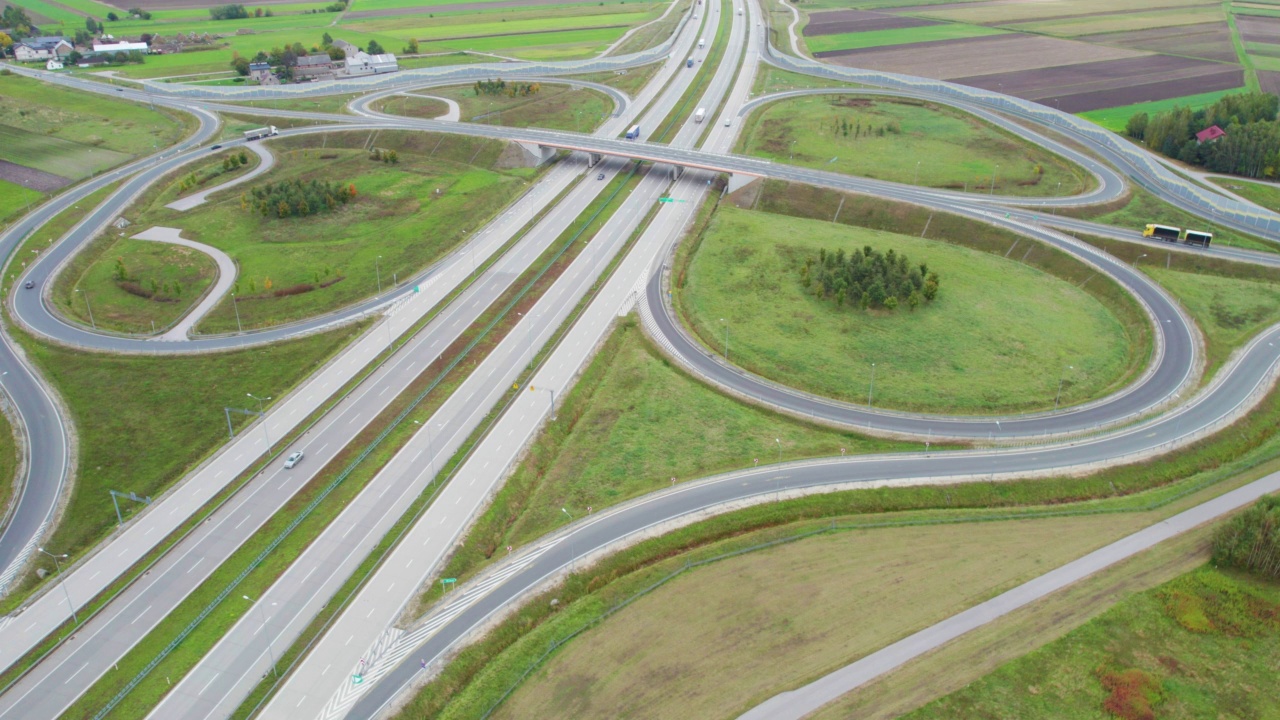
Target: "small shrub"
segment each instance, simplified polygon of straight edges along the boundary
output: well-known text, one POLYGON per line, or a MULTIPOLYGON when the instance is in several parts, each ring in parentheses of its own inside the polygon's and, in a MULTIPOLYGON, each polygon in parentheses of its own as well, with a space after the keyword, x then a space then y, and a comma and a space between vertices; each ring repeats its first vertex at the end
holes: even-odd
POLYGON ((1161 684, 1156 678, 1140 669, 1133 668, 1129 670, 1104 672, 1100 679, 1102 685, 1110 693, 1103 704, 1103 710, 1123 720, 1154 720, 1155 716, 1153 708, 1161 699, 1161 684))

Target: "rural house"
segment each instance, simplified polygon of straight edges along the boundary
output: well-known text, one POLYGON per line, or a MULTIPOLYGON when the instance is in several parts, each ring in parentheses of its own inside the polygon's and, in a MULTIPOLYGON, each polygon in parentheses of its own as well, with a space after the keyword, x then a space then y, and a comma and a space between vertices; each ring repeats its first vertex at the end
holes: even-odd
POLYGON ((334 75, 334 64, 327 54, 316 54, 298 57, 293 71, 295 80, 300 82, 310 80, 328 79, 334 75))
POLYGON ((22 62, 28 62, 46 60, 57 57, 64 57, 74 51, 74 46, 66 38, 55 36, 50 37, 33 37, 14 44, 13 49, 15 59, 22 62))
POLYGON ((249 66, 249 76, 251 80, 255 81, 260 85, 271 85, 278 84, 279 80, 272 71, 270 65, 265 62, 251 62, 249 66))
POLYGON ((60 70, 64 68, 64 66, 60 59, 56 58, 49 59, 46 63, 46 69, 52 71, 56 70, 60 70))
POLYGON ((347 57, 345 61, 345 71, 347 75, 356 76, 394 72, 398 70, 398 64, 394 54, 389 53, 375 55, 371 55, 363 51, 359 51, 352 55, 347 57))
POLYGON ((355 45, 344 40, 339 39, 332 42, 332 47, 335 47, 341 50, 346 58, 350 58, 361 50, 355 45))
POLYGON ((1227 134, 1218 125, 1213 125, 1206 129, 1195 134, 1197 144, 1201 144, 1214 141, 1227 134))
POLYGON ((145 53, 149 50, 148 44, 143 42, 115 41, 114 38, 108 37, 93 43, 93 51, 97 53, 108 53, 138 51, 145 53))

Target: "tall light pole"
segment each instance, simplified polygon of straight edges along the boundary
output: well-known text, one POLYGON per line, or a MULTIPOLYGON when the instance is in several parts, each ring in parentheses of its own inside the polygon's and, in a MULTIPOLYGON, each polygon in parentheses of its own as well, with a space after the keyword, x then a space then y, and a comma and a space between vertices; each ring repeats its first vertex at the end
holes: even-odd
POLYGON ((996 175, 998 171, 999 166, 1000 165, 996 164, 993 169, 992 179, 989 190, 989 196, 992 196, 994 192, 994 188, 996 179, 996 175))
POLYGON ((721 317, 720 321, 724 326, 724 338, 723 353, 726 364, 729 362, 728 354, 729 332, 729 327, 725 319, 721 317))
POLYGON ((242 333, 243 331, 240 317, 238 311, 238 301, 234 292, 231 296, 233 303, 237 325, 238 333, 242 333))
MULTIPOLYGON (((247 595, 242 595, 243 599, 255 605, 259 610, 262 621, 262 628, 265 629, 266 625, 266 618, 265 613, 258 601, 247 595)), ((270 636, 268 634, 268 652, 273 676, 278 677, 270 636)), ((276 604, 272 603, 273 607, 276 604)))
POLYGON ((59 581, 63 588, 68 605, 76 625, 79 626, 78 616, 65 583, 61 581, 60 560, 70 557, 66 554, 54 554, 47 551, 42 547, 37 547, 38 551, 54 559, 59 581))
POLYGON ((913 181, 913 185, 918 185, 918 177, 919 169, 922 161, 917 161, 915 168, 915 173, 913 181))
MULTIPOLYGON (((576 552, 574 546, 574 542, 572 532, 569 536, 569 538, 571 549, 571 556, 570 571, 572 571, 576 561, 576 552)), ((566 508, 562 507, 562 511, 568 518, 571 523, 573 520, 573 516, 568 512, 566 508)))
POLYGON ((871 365, 871 376, 868 397, 868 406, 869 408, 873 406, 873 398, 875 374, 875 369, 876 365, 873 361, 871 365))
MULTIPOLYGON (((266 439, 268 451, 272 444, 270 440, 269 433, 267 429, 267 421, 265 415, 264 399, 256 396, 251 393, 247 393, 247 396, 258 401, 260 408, 260 416, 263 423, 264 436, 266 439)), ((265 400, 269 401, 272 399, 269 395, 265 400)))
POLYGON ((91 307, 88 293, 76 288, 75 292, 83 294, 85 300, 88 313, 91 322, 91 326, 96 330, 96 322, 95 322, 91 307))
POLYGON ((1054 410, 1056 411, 1059 406, 1060 397, 1065 377, 1067 371, 1073 370, 1073 366, 1068 365, 1060 375, 1060 379, 1056 396, 1055 397, 1055 405, 1054 410))
POLYGON ((381 257, 380 255, 375 258, 375 270, 377 281, 378 294, 381 294, 380 269, 380 261, 381 257))

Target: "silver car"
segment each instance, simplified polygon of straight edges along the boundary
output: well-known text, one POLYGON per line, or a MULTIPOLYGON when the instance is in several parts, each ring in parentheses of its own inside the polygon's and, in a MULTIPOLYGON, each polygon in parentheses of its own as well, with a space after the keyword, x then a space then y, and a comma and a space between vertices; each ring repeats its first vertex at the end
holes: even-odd
POLYGON ((288 456, 284 464, 284 469, 292 469, 300 462, 304 455, 303 451, 296 451, 288 456))

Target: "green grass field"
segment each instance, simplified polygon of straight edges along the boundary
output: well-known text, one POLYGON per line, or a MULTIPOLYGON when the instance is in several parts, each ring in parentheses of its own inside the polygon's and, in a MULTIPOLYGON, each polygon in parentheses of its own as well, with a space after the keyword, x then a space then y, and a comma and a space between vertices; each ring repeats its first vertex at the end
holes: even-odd
MULTIPOLYGON (((279 162, 270 173, 184 213, 162 207, 176 196, 176 181, 159 185, 129 211, 138 231, 154 225, 181 228, 184 236, 222 249, 234 258, 240 271, 234 287, 239 315, 229 299, 222 301, 198 328, 202 332, 223 332, 279 324, 335 310, 379 292, 405 280, 456 245, 526 187, 532 169, 494 170, 505 146, 498 142, 418 133, 383 132, 375 143, 379 148, 397 150, 400 162, 395 165, 372 161, 362 147, 371 137, 364 132, 271 141, 279 162), (352 203, 304 218, 265 217, 240 205, 255 186, 293 178, 327 180, 354 184, 358 195, 352 203), (308 288, 299 292, 279 293, 288 288, 308 288)), ((137 304, 111 276, 117 257, 128 267, 150 268, 152 262, 142 254, 151 244, 124 240, 98 245, 80 275, 92 285, 94 303, 112 304, 126 311, 137 304)), ((154 315, 125 312, 115 320, 124 329, 149 332, 154 315)), ((87 313, 66 283, 61 302, 71 313, 87 313)), ((203 272, 194 267, 184 269, 190 283, 202 282, 203 272)), ((194 289, 182 293, 193 299, 194 289)))
POLYGON ((1235 178, 1209 177, 1211 182, 1268 209, 1275 211, 1280 211, 1280 187, 1235 178))
POLYGON ((1184 96, 1165 100, 1146 102, 1079 113, 1079 117, 1086 119, 1114 132, 1123 133, 1127 122, 1133 115, 1144 112, 1151 115, 1171 109, 1176 106, 1188 107, 1194 110, 1205 107, 1215 102, 1225 95, 1241 92, 1241 88, 1184 96))
POLYGON ((495 714, 494 718, 549 717, 563 711, 578 717, 732 717, 784 690, 788 690, 1082 554, 1139 526, 1141 516, 1108 516, 1015 521, 956 526, 931 526, 852 531, 810 538, 705 565, 664 585, 573 641, 532 674, 495 714))
POLYGON ((486 551, 509 545, 520 546, 565 523, 562 506, 577 514, 589 507, 599 510, 669 485, 669 478, 685 480, 777 460, 779 439, 785 460, 837 455, 842 447, 854 454, 914 449, 918 445, 886 441, 809 425, 730 399, 678 371, 646 340, 633 318, 621 323, 558 410, 559 421, 548 426, 470 534, 468 542, 452 556, 447 571, 452 576, 466 576, 487 562, 486 551))
MULTIPOLYGON (((76 557, 112 530, 117 520, 107 490, 157 496, 227 439, 223 407, 243 407, 246 392, 279 398, 357 335, 358 328, 349 327, 289 342, 237 352, 173 357, 155 357, 90 354, 41 344, 19 334, 24 349, 58 391, 77 429, 78 471, 63 518, 46 545, 76 557)), ((248 423, 244 417, 232 419, 239 428, 248 423)), ((134 513, 136 508, 121 506, 122 512, 134 513)))
MULTIPOLYGON (((531 96, 513 97, 502 95, 477 95, 473 85, 463 85, 428 89, 423 93, 455 100, 459 103, 461 120, 465 121, 519 127, 534 127, 591 132, 615 109, 612 100, 598 91, 586 89, 573 89, 566 85, 542 84, 539 92, 531 96)), ((398 113, 401 99, 387 101, 386 112, 398 113)))
POLYGON ((1280 284, 1221 277, 1211 275, 1165 270, 1157 263, 1152 265, 1143 265, 1142 269, 1170 291, 1183 304, 1196 320, 1206 337, 1207 373, 1214 373, 1236 348, 1253 338, 1256 333, 1280 320, 1280 284))
POLYGON ((722 207, 689 265, 687 285, 677 296, 684 317, 708 346, 719 354, 727 323, 730 361, 751 371, 821 395, 859 403, 867 402, 875 362, 874 405, 937 412, 990 413, 1052 408, 1059 380, 1071 365, 1061 398, 1064 405, 1083 401, 1111 389, 1131 364, 1129 341, 1114 314, 1099 301, 1067 283, 1014 261, 966 248, 901 235, 722 207), (801 287, 797 268, 807 254, 865 245, 906 254, 913 263, 925 262, 943 278, 938 299, 916 311, 864 312, 813 297, 801 287))
POLYGON ((970 115, 941 106, 852 96, 810 96, 774 102, 750 116, 738 150, 782 162, 849 174, 932 187, 988 192, 994 176, 996 194, 1029 196, 1068 195, 1084 191, 1090 182, 1088 174, 1057 156, 1004 133, 970 115))
POLYGON ((17 480, 16 476, 18 465, 18 447, 16 443, 13 426, 10 422, 7 415, 0 413, 0 517, 6 516, 10 503, 13 499, 17 480))
POLYGON ((73 179, 80 179, 93 173, 177 142, 185 133, 184 121, 175 114, 112 98, 95 98, 92 103, 85 103, 83 93, 14 75, 0 76, 0 145, 5 146, 5 159, 73 179))
POLYGON ((1002 34, 1007 31, 994 28, 956 23, 949 23, 930 26, 823 35, 804 38, 804 42, 813 53, 908 44, 932 41, 948 40, 1002 34))
POLYGON ((25 213, 29 204, 34 204, 43 198, 43 193, 16 184, 5 180, 0 180, 0 221, 25 213))
POLYGON ((1250 576, 1206 567, 1153 589, 1130 597, 1096 619, 1036 651, 1010 663, 964 689, 905 716, 911 720, 964 717, 978 720, 1015 717, 1275 718, 1275 695, 1268 690, 1274 685, 1280 648, 1280 584, 1250 576), (1109 700, 1126 711, 1108 713, 1104 706, 1109 700), (1123 680, 1130 691, 1117 690, 1123 680))

